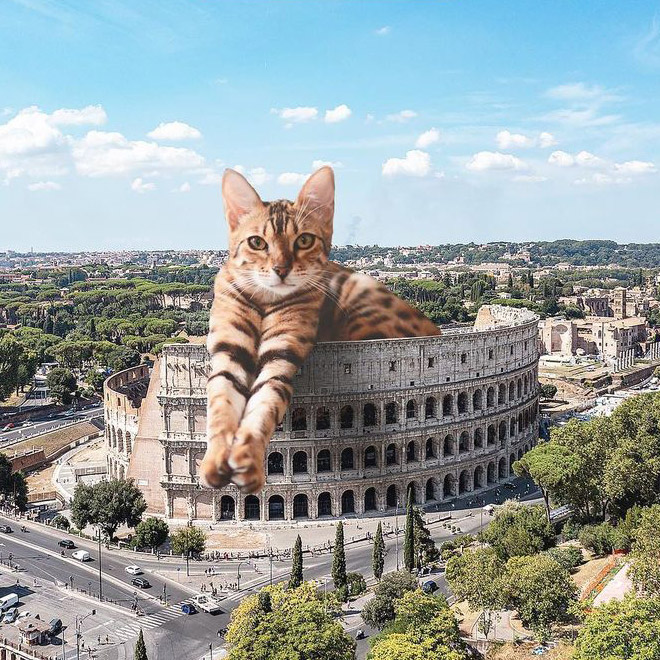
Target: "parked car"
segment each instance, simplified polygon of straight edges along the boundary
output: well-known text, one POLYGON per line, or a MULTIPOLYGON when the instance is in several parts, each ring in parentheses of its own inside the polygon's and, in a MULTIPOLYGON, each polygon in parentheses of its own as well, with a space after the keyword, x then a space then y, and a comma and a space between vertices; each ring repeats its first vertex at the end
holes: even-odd
POLYGON ((15 593, 12 592, 0 598, 0 611, 5 611, 10 608, 14 608, 19 602, 19 596, 15 593))
POLYGON ((84 562, 91 560, 91 556, 90 556, 89 552, 88 552, 84 550, 78 550, 74 552, 73 552, 71 556, 75 559, 84 562))
POLYGON ((74 542, 72 540, 68 539, 63 539, 58 542, 58 546, 68 549, 73 549, 76 547, 74 542))
POLYGON ((50 627, 47 633, 50 636, 55 636, 59 634, 63 629, 63 625, 61 619, 56 618, 50 621, 50 627))
POLYGON ((426 580, 422 585, 422 591, 427 594, 432 594, 439 589, 437 583, 433 580, 426 580))
POLYGON ((132 585, 137 587, 143 589, 151 587, 151 585, 147 579, 139 577, 135 577, 131 582, 132 585))
POLYGON ((130 565, 126 567, 125 568, 125 572, 132 575, 138 575, 142 574, 142 570, 139 566, 135 565, 130 565))
POLYGON ((5 432, 9 431, 14 428, 15 425, 13 423, 9 423, 2 428, 2 432, 5 432))
POLYGON ((0 532, 6 533, 8 534, 13 532, 13 529, 8 525, 0 525, 0 532))
POLYGON ((10 624, 15 622, 18 616, 18 610, 16 607, 12 607, 5 612, 1 622, 10 624))

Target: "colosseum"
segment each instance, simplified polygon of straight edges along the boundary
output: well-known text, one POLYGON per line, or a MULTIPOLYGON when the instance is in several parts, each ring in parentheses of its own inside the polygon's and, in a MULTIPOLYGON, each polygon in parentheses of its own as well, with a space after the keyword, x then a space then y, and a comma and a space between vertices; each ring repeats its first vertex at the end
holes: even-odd
POLYGON ((538 437, 538 318, 528 310, 483 305, 473 326, 444 329, 440 337, 319 343, 296 377, 294 399, 270 446, 266 463, 267 485, 261 494, 245 496, 232 486, 218 491, 200 487, 197 473, 205 448, 207 351, 202 344, 175 344, 167 346, 148 379, 144 365, 116 374, 106 381, 105 393, 108 464, 113 476, 132 476, 143 491, 151 511, 176 519, 271 521, 379 514, 403 505, 409 490, 417 503, 435 503, 487 489, 510 477, 512 463, 535 444, 538 437))

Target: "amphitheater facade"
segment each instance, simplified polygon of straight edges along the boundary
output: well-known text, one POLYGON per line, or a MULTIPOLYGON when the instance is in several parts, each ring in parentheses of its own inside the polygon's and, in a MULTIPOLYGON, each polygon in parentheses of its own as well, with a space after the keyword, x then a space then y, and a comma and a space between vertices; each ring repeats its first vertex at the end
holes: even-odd
POLYGON ((197 474, 205 449, 207 353, 203 345, 179 344, 167 346, 153 370, 147 393, 144 366, 121 372, 106 381, 106 435, 109 447, 109 466, 113 475, 134 477, 145 494, 150 510, 176 519, 237 520, 263 521, 378 514, 404 505, 409 490, 417 503, 439 502, 487 489, 510 477, 512 463, 536 443, 538 436, 538 318, 528 310, 484 305, 474 326, 447 330, 437 337, 319 344, 295 377, 293 402, 272 441, 267 458, 267 485, 260 495, 245 496, 232 486, 217 492, 200 486, 197 474), (139 402, 134 396, 128 409, 122 397, 131 389, 145 395, 139 402))

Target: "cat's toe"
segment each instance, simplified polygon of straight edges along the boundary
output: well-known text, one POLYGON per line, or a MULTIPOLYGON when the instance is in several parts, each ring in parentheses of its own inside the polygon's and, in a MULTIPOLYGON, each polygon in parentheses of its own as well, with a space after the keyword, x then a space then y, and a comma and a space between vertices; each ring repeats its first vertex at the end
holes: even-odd
POLYGON ((231 472, 224 456, 218 456, 207 453, 200 466, 199 475, 201 484, 206 487, 221 488, 229 484, 231 480, 231 472))
POLYGON ((245 494, 257 493, 265 485, 265 477, 263 463, 263 456, 255 452, 254 448, 248 445, 235 445, 230 452, 228 459, 228 464, 232 471, 232 482, 245 494))

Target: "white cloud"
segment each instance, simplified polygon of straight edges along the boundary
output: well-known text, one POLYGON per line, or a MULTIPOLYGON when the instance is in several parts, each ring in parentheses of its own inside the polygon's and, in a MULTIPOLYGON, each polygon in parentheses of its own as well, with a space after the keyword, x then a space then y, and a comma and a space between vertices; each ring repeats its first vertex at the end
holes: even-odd
POLYGON ((431 145, 437 142, 440 138, 440 132, 435 128, 431 128, 420 135, 416 140, 415 147, 422 149, 428 148, 431 145))
POLYGON ((307 179, 309 175, 305 174, 290 172, 285 172, 280 174, 277 178, 277 183, 284 185, 302 185, 307 179))
POLYGON ((271 113, 275 114, 286 122, 286 127, 290 127, 295 123, 302 123, 314 120, 318 117, 318 110, 316 107, 300 106, 293 108, 284 108, 280 109, 272 108, 271 113))
POLYGON ((198 182, 201 185, 220 185, 222 181, 222 174, 219 172, 211 168, 202 168, 194 172, 203 176, 198 182))
POLYGON ((500 149, 523 148, 529 148, 535 146, 536 142, 534 138, 531 138, 522 134, 511 133, 509 130, 502 130, 497 133, 496 138, 497 145, 500 149))
POLYGON ((547 177, 538 175, 515 175, 512 180, 515 182, 528 183, 537 183, 547 181, 547 177))
POLYGON ((406 153, 405 158, 390 158, 382 165, 382 175, 389 176, 404 175, 422 177, 427 176, 431 170, 431 160, 429 154, 420 150, 411 150, 406 153))
POLYGON ((590 152, 583 150, 574 155, 561 150, 558 150, 551 153, 548 159, 548 163, 560 167, 567 167, 576 166, 588 168, 603 168, 607 167, 607 162, 603 159, 590 152))
POLYGON ((50 121, 52 125, 61 126, 100 125, 106 124, 107 119, 107 115, 104 109, 101 105, 90 105, 80 109, 67 109, 65 108, 57 110, 51 115, 50 121))
POLYGON ((552 121, 568 125, 574 127, 593 127, 610 125, 617 122, 621 119, 621 115, 600 115, 597 107, 591 107, 578 109, 572 108, 567 108, 556 110, 545 115, 541 118, 546 121, 552 121))
POLYGON ((561 150, 553 151, 548 158, 548 163, 554 165, 561 167, 569 167, 574 165, 575 161, 574 157, 570 154, 566 152, 561 150))
POLYGON ((38 182, 32 183, 27 186, 28 190, 33 191, 56 191, 61 190, 62 186, 58 183, 51 181, 42 181, 38 182))
POLYGON ((334 161, 314 160, 312 163, 312 170, 316 170, 324 166, 328 166, 334 168, 334 169, 343 167, 343 163, 339 161, 334 161))
POLYGON ((630 174, 628 175, 638 174, 653 173, 657 171, 655 164, 653 162, 647 161, 631 160, 633 161, 627 161, 623 163, 619 163, 615 164, 615 170, 622 174, 630 174))
POLYGON ((0 155, 13 156, 47 152, 56 150, 65 146, 66 141, 61 131, 51 123, 51 116, 41 111, 35 106, 23 109, 6 123, 0 126, 0 155))
POLYGON ((379 28, 375 30, 375 34, 379 36, 386 36, 390 34, 391 32, 391 27, 386 25, 379 28))
POLYGON ((589 100, 600 99, 607 93, 603 87, 596 85, 589 86, 582 82, 559 85, 546 91, 546 96, 556 99, 570 101, 584 101, 589 100))
POLYGON ((350 108, 346 104, 342 104, 330 110, 326 110, 324 120, 327 123, 337 123, 343 121, 347 119, 351 116, 352 112, 350 108))
POLYGON ((131 189, 138 193, 143 193, 155 190, 157 186, 152 182, 144 182, 142 178, 138 176, 131 184, 131 189))
POLYGON ((524 170, 527 166, 521 159, 511 154, 504 154, 499 152, 481 151, 472 156, 465 166, 469 170, 478 172, 492 170, 524 170))
POLYGON ((557 145, 558 143, 553 134, 546 132, 540 132, 538 140, 538 146, 541 148, 548 148, 557 145))
POLYGON ((583 150, 578 153, 575 157, 575 163, 582 167, 596 168, 600 168, 606 166, 606 161, 596 156, 592 153, 583 150))
POLYGON ((574 180, 575 185, 615 185, 628 184, 633 180, 628 177, 614 177, 608 174, 600 173, 595 173, 590 176, 574 180))
POLYGON ((391 114, 386 116, 386 120, 398 123, 404 123, 408 121, 413 118, 417 117, 417 112, 408 109, 404 109, 397 113, 391 114))
POLYGON ((180 147, 161 146, 153 142, 139 141, 130 141, 120 133, 112 132, 91 131, 84 137, 74 142, 72 152, 77 170, 81 175, 93 177, 119 175, 138 171, 167 169, 172 170, 182 170, 203 167, 205 158, 192 150, 180 147))
POLYGON ((191 187, 190 183, 186 181, 176 188, 175 189, 174 191, 177 192, 183 193, 187 193, 191 191, 191 187))
POLYGON ((177 141, 192 139, 200 139, 202 135, 200 131, 186 123, 179 121, 163 122, 146 135, 154 140, 177 141))

